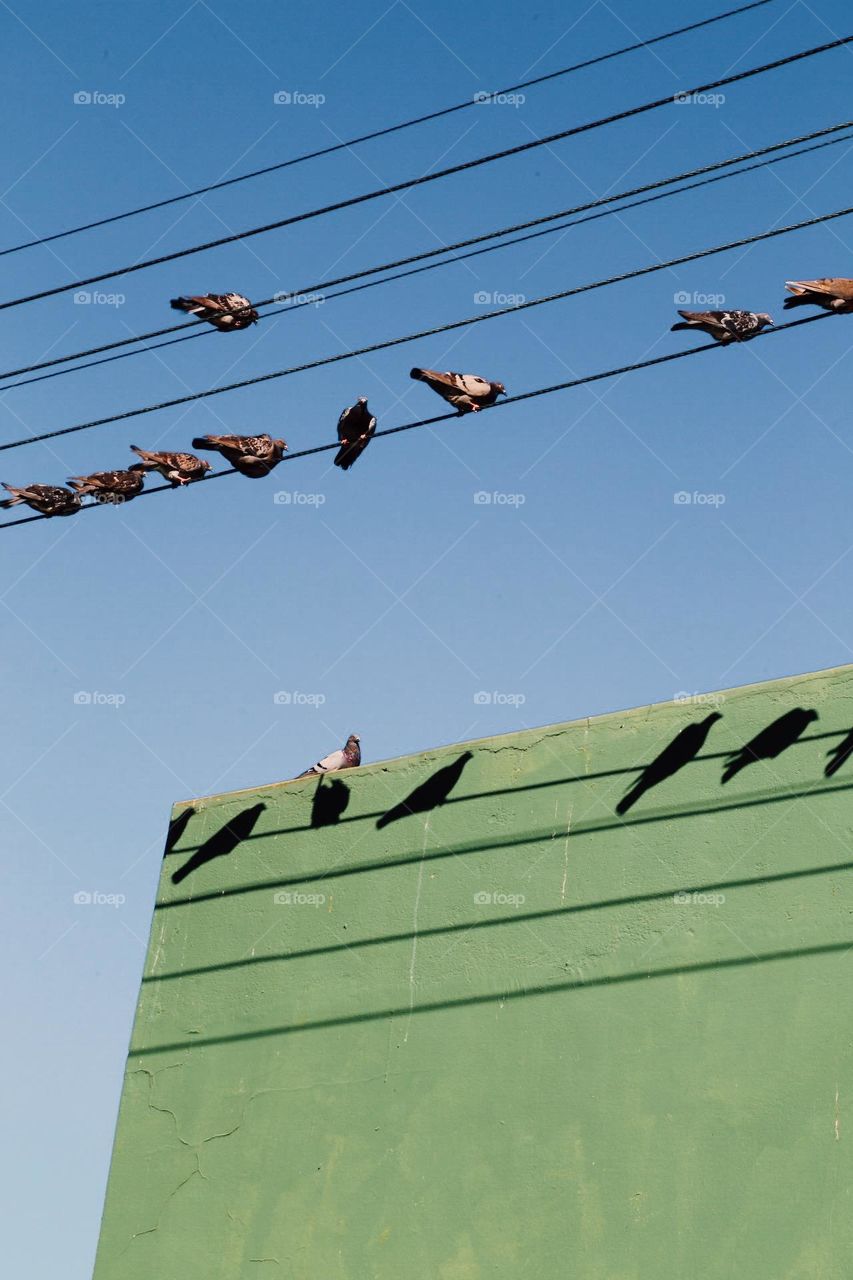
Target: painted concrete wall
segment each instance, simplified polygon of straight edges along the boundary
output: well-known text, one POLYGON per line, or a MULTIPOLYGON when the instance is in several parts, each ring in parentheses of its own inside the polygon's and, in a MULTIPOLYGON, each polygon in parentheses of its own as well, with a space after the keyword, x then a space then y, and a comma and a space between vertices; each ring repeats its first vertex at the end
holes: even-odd
POLYGON ((188 816, 177 806, 176 842, 165 858, 123 1095, 96 1272, 96 1280, 524 1280, 733 1280, 848 1280, 853 1266, 853 766, 844 740, 853 725, 853 667, 729 692, 712 703, 667 704, 368 765, 330 780, 290 782, 205 800, 188 816), (677 742, 652 787, 630 791, 640 774, 686 726, 706 721, 677 742), (730 756, 770 726, 753 750, 766 759, 730 756))

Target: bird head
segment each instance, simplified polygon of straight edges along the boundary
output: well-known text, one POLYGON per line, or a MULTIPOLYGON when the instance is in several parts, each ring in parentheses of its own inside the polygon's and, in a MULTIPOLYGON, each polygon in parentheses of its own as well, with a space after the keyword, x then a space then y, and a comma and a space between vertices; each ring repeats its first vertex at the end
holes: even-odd
POLYGON ((507 394, 504 386, 501 382, 497 382, 493 384, 495 388, 498 395, 505 395, 507 394))
POLYGON ((773 326, 774 322, 771 316, 767 313, 758 313, 757 318, 761 323, 761 327, 769 326, 773 326))
POLYGON ((287 449, 287 445, 285 440, 279 438, 272 441, 274 447, 284 453, 287 449))
POLYGON ((360 743, 360 738, 358 734, 350 734, 347 740, 347 745, 358 744, 360 743))
POLYGON ((206 460, 201 460, 201 467, 205 472, 211 468, 211 463, 206 460))
POLYGON ((357 402, 358 404, 367 407, 368 398, 365 396, 359 396, 357 402))

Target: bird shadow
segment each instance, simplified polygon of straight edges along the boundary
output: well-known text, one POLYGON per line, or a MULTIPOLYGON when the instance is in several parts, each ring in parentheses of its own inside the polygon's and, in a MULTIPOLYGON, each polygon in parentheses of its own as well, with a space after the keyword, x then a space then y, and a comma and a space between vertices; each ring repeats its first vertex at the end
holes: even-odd
POLYGON ((827 752, 828 757, 832 757, 825 766, 824 774, 827 778, 832 776, 843 766, 853 753, 853 729, 851 729, 841 742, 827 752))
POLYGON ((316 829, 337 824, 348 806, 350 797, 350 790, 342 780, 332 778, 325 782, 321 774, 312 802, 311 819, 311 828, 316 829))
POLYGON ((818 718, 818 712, 812 709, 796 707, 779 717, 762 730, 738 751, 731 754, 723 771, 721 782, 725 784, 744 768, 763 759, 774 759, 797 741, 810 723, 818 718))
POLYGON ((164 857, 170 853, 181 838, 191 818, 195 815, 196 809, 191 806, 181 811, 170 823, 167 834, 164 852, 164 857))
POLYGON ((647 791, 658 785, 693 760, 702 748, 713 725, 722 718, 721 713, 714 711, 701 721, 690 724, 680 731, 654 760, 644 768, 639 776, 616 806, 616 812, 620 815, 625 815, 647 791))
POLYGON ((244 810, 231 819, 196 850, 185 864, 172 874, 171 879, 174 884, 178 884, 203 865, 216 858, 230 855, 239 844, 250 836, 260 815, 266 808, 265 803, 259 803, 244 810))
POLYGON ((416 788, 405 798, 379 818, 376 823, 377 829, 381 829, 390 824, 412 814, 428 812, 442 805, 458 782, 467 764, 473 757, 473 753, 467 750, 452 764, 442 767, 416 788))

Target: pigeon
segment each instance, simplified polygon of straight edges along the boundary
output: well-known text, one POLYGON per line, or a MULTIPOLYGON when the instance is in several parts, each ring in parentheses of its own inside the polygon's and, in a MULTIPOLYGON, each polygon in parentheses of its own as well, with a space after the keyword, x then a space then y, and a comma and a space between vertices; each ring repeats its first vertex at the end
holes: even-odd
POLYGON ((726 783, 745 767, 750 764, 763 759, 774 759, 797 740, 810 722, 819 718, 817 711, 798 707, 782 715, 761 731, 737 752, 731 754, 722 776, 722 783, 726 783))
POLYGON ((377 421, 367 408, 367 397, 359 397, 357 403, 342 412, 338 422, 338 438, 342 445, 334 459, 334 464, 345 471, 351 468, 367 447, 376 429, 377 421))
POLYGON ((71 515, 81 508, 80 500, 77 494, 67 488, 50 485, 34 484, 23 487, 14 487, 3 482, 3 487, 13 496, 0 502, 0 508, 7 509, 19 503, 24 503, 46 517, 71 515))
POLYGON ((131 471, 158 470, 174 487, 187 485, 191 482, 203 479, 206 471, 210 469, 210 463, 185 452, 158 452, 145 450, 131 444, 131 449, 139 455, 142 461, 132 465, 131 471))
POLYGON ((499 382, 490 382, 475 375, 452 372, 438 372, 427 369, 413 368, 410 372, 410 377, 424 382, 433 390, 457 409, 460 414, 478 411, 482 408, 494 404, 500 394, 506 394, 504 385, 499 382))
POLYGON ((671 331, 685 330, 697 328, 722 344, 726 344, 737 341, 745 341, 756 336, 765 327, 773 324, 772 318, 766 313, 754 313, 742 310, 692 312, 679 309, 678 314, 683 317, 684 322, 673 324, 671 331))
POLYGON ((258 314, 247 297, 236 293, 229 293, 222 295, 213 294, 181 297, 170 300, 170 304, 173 309, 184 311, 210 323, 219 330, 225 332, 245 329, 258 320, 258 314))
POLYGON ((622 816, 640 799, 645 792, 674 774, 696 757, 702 748, 713 725, 722 718, 721 713, 713 712, 704 719, 686 726, 642 772, 637 780, 616 806, 616 812, 622 816))
POLYGON ((273 439, 267 434, 252 436, 228 435, 208 435, 193 439, 192 444, 195 449, 217 451, 240 473, 251 478, 258 478, 268 475, 271 471, 282 459, 287 446, 283 439, 273 439))
POLYGON ((322 759, 298 776, 299 778, 331 772, 352 767, 357 767, 361 764, 360 737, 356 734, 350 734, 344 747, 334 752, 322 759))
POLYGON ((844 314, 853 312, 853 279, 843 278, 823 278, 809 281, 786 281, 786 287, 794 296, 786 299, 783 308, 787 310, 803 305, 815 305, 827 310, 844 314))
POLYGON ((130 500, 141 492, 144 486, 144 473, 136 470, 114 470, 69 478, 68 484, 81 496, 91 494, 97 502, 118 504, 130 500))

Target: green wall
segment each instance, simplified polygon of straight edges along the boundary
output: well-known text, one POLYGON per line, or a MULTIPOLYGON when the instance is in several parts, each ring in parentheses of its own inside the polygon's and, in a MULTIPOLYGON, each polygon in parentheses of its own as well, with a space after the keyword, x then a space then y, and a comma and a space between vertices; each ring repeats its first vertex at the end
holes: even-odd
POLYGON ((331 795, 311 778, 199 801, 164 862, 121 1104, 97 1264, 96 1280, 520 1280, 848 1280, 853 1270, 853 996, 853 757, 827 779, 823 769, 853 724, 853 667, 716 694, 716 701, 671 703, 419 754, 339 774, 331 795), (680 729, 719 710, 701 753, 619 816, 615 804, 680 729), (720 783, 727 755, 797 706, 819 712, 792 746, 720 783), (457 761, 432 786, 447 802, 376 826, 412 790, 457 761))

